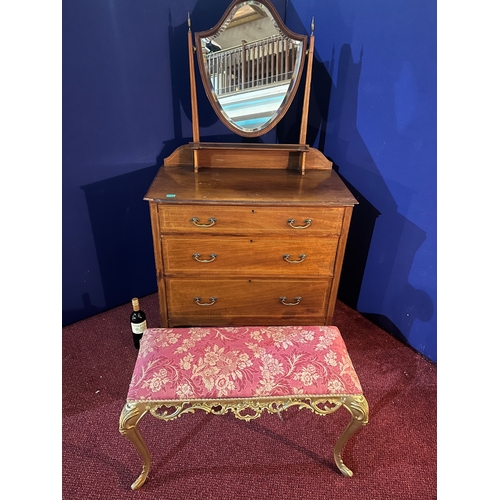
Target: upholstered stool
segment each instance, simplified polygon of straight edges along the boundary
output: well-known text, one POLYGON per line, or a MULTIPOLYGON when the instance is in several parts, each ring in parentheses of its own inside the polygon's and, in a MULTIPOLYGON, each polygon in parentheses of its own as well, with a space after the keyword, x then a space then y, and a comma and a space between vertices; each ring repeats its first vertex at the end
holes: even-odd
POLYGON ((170 420, 197 409, 214 414, 224 414, 231 410, 236 417, 247 421, 259 417, 263 411, 278 413, 292 406, 309 409, 318 415, 326 415, 344 407, 351 413, 351 420, 334 446, 334 460, 341 473, 350 478, 353 473, 341 460, 342 448, 351 435, 368 422, 368 404, 338 328, 331 326, 286 326, 282 327, 199 327, 195 328, 147 329, 143 335, 126 402, 121 414, 119 431, 132 442, 143 459, 143 471, 132 485, 133 490, 139 489, 147 478, 151 463, 150 454, 137 428, 138 421, 148 412, 159 419, 170 420))

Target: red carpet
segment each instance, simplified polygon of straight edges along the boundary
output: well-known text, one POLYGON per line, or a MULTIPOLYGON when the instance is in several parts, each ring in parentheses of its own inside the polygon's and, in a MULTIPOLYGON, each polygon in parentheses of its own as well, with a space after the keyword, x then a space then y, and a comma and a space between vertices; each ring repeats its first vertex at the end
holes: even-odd
MULTIPOLYGON (((135 492, 129 488, 142 468, 141 459, 133 446, 118 431, 119 416, 124 403, 137 352, 133 345, 129 322, 130 306, 125 305, 63 328, 63 403, 62 488, 64 500, 103 500, 180 498, 188 500, 243 499, 289 499, 424 500, 437 498, 436 455, 437 402, 436 366, 338 301, 335 319, 347 346, 370 406, 370 423, 347 443, 343 455, 344 463, 355 472, 352 479, 343 477, 333 465, 333 445, 350 418, 345 409, 324 417, 293 408, 279 416, 266 414, 252 422, 239 421, 233 415, 217 416, 198 412, 166 423, 146 414, 139 427, 152 455, 152 471, 142 490, 135 492)), ((157 294, 141 298, 141 306, 148 316, 148 326, 160 326, 157 294)))

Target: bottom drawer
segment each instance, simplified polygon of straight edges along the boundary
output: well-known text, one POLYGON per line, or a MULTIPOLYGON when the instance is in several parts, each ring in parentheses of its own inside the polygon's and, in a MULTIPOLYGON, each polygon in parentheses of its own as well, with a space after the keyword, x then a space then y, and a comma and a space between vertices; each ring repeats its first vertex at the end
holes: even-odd
POLYGON ((238 279, 202 280, 179 278, 167 279, 168 315, 170 327, 177 326, 264 325, 279 325, 294 324, 313 325, 324 324, 326 315, 331 279, 238 279))

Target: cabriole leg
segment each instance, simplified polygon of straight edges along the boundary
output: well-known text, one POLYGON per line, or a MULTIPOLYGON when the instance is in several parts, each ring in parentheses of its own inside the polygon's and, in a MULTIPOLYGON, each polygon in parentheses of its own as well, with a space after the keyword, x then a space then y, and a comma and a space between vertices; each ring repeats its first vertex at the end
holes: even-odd
POLYGON ((334 459, 337 466, 343 475, 347 477, 352 477, 353 473, 343 462, 341 456, 342 449, 350 437, 359 429, 368 423, 369 410, 367 401, 362 395, 355 396, 346 396, 343 406, 351 413, 351 419, 344 431, 337 441, 334 448, 334 459))
POLYGON ((141 456, 143 460, 143 470, 135 482, 131 486, 132 490, 137 490, 143 485, 147 478, 150 469, 151 461, 150 453, 139 432, 137 425, 140 420, 149 409, 146 403, 126 403, 121 412, 119 424, 119 431, 124 436, 134 445, 141 456))

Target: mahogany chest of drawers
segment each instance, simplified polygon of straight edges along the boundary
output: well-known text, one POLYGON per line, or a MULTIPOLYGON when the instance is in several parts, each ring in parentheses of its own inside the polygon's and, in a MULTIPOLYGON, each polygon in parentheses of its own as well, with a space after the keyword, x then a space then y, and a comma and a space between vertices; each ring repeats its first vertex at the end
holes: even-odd
POLYGON ((205 168, 194 174, 192 166, 173 157, 159 171, 145 197, 149 203, 150 209, 162 326, 293 325, 324 325, 332 323, 342 264, 353 207, 357 202, 336 173, 330 169, 308 170, 305 176, 295 169, 271 168, 205 168))

